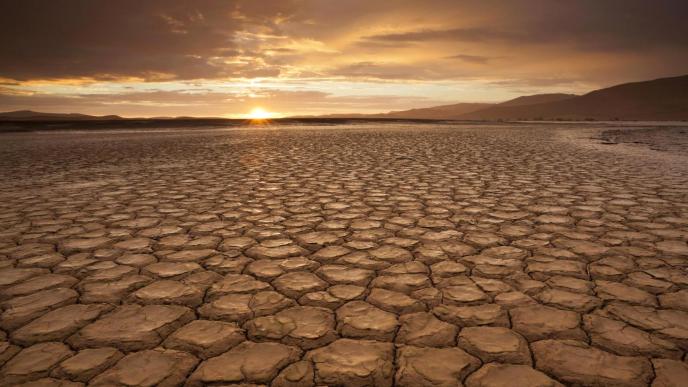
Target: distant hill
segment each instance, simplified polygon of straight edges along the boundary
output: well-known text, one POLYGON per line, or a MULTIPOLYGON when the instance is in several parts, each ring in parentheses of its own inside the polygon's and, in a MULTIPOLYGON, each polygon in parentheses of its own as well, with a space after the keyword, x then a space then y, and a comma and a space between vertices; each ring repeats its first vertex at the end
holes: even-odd
POLYGON ((664 78, 648 81, 628 83, 593 91, 584 95, 552 101, 532 104, 501 104, 461 115, 459 119, 474 120, 542 120, 555 119, 584 120, 588 119, 603 120, 688 120, 688 75, 676 77, 664 78))
MULTIPOLYGON (((633 120, 663 121, 688 120, 688 75, 646 81, 629 83, 593 91, 579 96, 572 94, 542 94, 523 96, 499 104, 479 103, 462 103, 376 114, 334 114, 318 116, 289 117, 285 120, 376 119, 399 119, 404 120, 423 119, 446 120, 633 120)), ((26 110, 0 113, 0 121, 112 121, 121 120, 132 121, 115 115, 103 116, 93 116, 81 114, 45 113, 26 110)), ((141 121, 190 122, 201 120, 208 122, 223 122, 222 118, 202 117, 160 117, 136 119, 141 121)))
POLYGON ((537 104, 542 103, 546 103, 559 101, 573 98, 578 96, 574 94, 555 93, 551 94, 540 94, 525 96, 518 97, 514 99, 503 102, 498 104, 498 106, 520 106, 537 104))
POLYGON ((306 118, 310 117, 325 118, 374 118, 407 119, 441 119, 439 120, 450 119, 468 113, 489 107, 494 105, 487 103, 459 103, 457 104, 445 105, 426 108, 421 108, 399 111, 392 111, 387 113, 367 114, 355 113, 333 114, 314 116, 300 116, 294 118, 306 118))
POLYGON ((485 103, 462 103, 425 108, 412 109, 401 111, 393 111, 388 113, 367 115, 361 115, 367 118, 387 118, 410 119, 440 119, 444 120, 455 119, 460 119, 463 115, 487 109, 496 106, 519 106, 558 101, 577 97, 573 94, 537 94, 539 95, 522 96, 499 104, 485 103))
POLYGON ((19 111, 4 112, 0 113, 0 120, 18 120, 27 121, 64 120, 68 121, 83 120, 113 120, 122 119, 121 117, 116 115, 100 116, 96 116, 74 113, 52 113, 38 112, 27 110, 21 110, 19 111))
POLYGON ((342 114, 319 116, 323 118, 385 118, 408 119, 469 120, 648 120, 668 121, 673 120, 688 120, 688 75, 640 82, 628 83, 597 90, 581 95, 558 93, 523 96, 497 104, 465 103, 377 114, 342 114))
POLYGON ((493 104, 483 103, 459 103, 457 104, 445 105, 427 108, 423 108, 401 111, 397 111, 381 114, 370 115, 367 117, 378 118, 418 119, 451 119, 456 118, 462 115, 483 109, 493 106, 493 104))

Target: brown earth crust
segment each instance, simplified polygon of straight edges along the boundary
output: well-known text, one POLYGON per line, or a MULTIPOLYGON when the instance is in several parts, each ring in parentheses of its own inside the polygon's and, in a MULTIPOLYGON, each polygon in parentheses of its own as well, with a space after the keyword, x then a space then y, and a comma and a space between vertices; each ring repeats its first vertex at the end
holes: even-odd
POLYGON ((0 134, 0 385, 101 386, 261 385, 284 386, 681 386, 688 381, 688 165, 599 144, 586 147, 566 139, 578 134, 576 126, 425 126, 417 125, 337 128, 263 128, 247 130, 0 134))

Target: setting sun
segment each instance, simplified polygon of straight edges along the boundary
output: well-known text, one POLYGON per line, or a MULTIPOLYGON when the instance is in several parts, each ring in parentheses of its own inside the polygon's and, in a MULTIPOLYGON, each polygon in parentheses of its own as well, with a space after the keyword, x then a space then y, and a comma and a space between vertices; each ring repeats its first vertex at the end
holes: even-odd
POLYGON ((271 113, 260 107, 256 107, 246 116, 249 118, 255 120, 260 120, 267 119, 271 117, 272 117, 272 113, 271 113))

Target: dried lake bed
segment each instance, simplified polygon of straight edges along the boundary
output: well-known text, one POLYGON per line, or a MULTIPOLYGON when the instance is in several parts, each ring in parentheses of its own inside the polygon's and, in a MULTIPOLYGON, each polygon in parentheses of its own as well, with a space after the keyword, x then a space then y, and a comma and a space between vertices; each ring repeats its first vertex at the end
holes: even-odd
POLYGON ((665 386, 688 379, 688 152, 688 125, 597 124, 399 124, 359 124, 213 129, 72 131, 0 134, 0 385, 181 385, 234 384, 288 386, 340 385, 349 386, 545 386, 576 385, 665 386))

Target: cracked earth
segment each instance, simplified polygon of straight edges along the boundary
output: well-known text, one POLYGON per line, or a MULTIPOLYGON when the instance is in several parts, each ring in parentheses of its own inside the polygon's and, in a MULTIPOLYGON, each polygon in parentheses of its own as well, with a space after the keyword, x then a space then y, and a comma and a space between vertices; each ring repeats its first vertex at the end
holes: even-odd
POLYGON ((686 386, 688 375, 688 165, 596 143, 584 127, 437 126, 417 124, 375 127, 190 131, 2 134, 0 145, 0 385, 65 386, 94 385, 122 386, 233 385, 309 386, 686 386))

